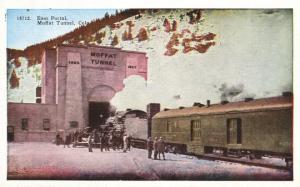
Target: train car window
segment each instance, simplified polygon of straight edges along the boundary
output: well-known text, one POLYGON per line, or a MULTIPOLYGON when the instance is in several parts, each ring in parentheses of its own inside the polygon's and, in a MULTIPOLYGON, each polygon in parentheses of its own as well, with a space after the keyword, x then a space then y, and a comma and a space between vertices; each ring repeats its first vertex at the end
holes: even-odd
POLYGON ((174 127, 176 130, 177 126, 177 121, 174 121, 174 127))
POLYGON ((171 122, 172 121, 167 121, 167 132, 171 132, 171 124, 172 126, 171 122))
POLYGON ((195 141, 193 140, 198 139, 201 137, 201 121, 199 120, 192 120, 191 123, 191 141, 195 141))
POLYGON ((242 132, 241 119, 237 119, 237 144, 241 144, 242 142, 242 132))
POLYGON ((242 142, 242 123, 241 119, 237 118, 230 118, 232 119, 227 119, 227 143, 230 144, 241 144, 242 142))

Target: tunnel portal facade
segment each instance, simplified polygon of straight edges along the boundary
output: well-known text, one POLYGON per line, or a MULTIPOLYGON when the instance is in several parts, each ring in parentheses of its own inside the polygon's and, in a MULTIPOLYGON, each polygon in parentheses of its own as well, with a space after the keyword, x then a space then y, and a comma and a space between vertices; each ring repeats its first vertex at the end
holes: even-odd
POLYGON ((68 131, 76 128, 95 127, 103 124, 113 111, 110 101, 116 93, 122 90, 124 86, 123 80, 131 75, 140 75, 147 81, 147 60, 146 53, 134 51, 123 50, 119 48, 92 46, 83 46, 61 45, 52 49, 45 49, 42 58, 42 86, 40 95, 41 103, 32 104, 26 103, 8 103, 8 129, 14 129, 14 141, 46 141, 53 137, 59 130, 68 131), (34 115, 38 113, 38 117, 34 115))

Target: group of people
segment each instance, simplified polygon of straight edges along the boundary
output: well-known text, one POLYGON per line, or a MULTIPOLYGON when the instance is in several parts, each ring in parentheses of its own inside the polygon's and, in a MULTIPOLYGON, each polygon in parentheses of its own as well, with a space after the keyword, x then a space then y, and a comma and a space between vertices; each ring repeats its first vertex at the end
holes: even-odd
POLYGON ((93 152, 93 147, 99 147, 101 151, 110 151, 110 147, 114 150, 124 149, 123 150, 123 152, 126 152, 130 150, 131 146, 131 136, 127 136, 127 134, 123 132, 107 131, 101 131, 93 130, 93 131, 89 133, 85 133, 84 131, 80 130, 76 130, 74 131, 69 133, 65 132, 63 137, 61 137, 59 133, 56 136, 56 145, 64 144, 64 147, 69 147, 72 143, 74 148, 78 143, 86 142, 88 144, 88 148, 89 152, 93 152), (86 138, 85 140, 83 139, 86 138))
POLYGON ((56 136, 55 142, 57 146, 58 145, 63 144, 65 148, 66 147, 70 147, 70 143, 71 145, 73 141, 74 142, 76 138, 75 137, 73 133, 69 133, 67 134, 63 137, 61 137, 59 133, 56 136))
POLYGON ((123 152, 126 152, 130 150, 131 146, 131 137, 125 134, 117 136, 113 134, 103 134, 102 136, 97 133, 93 132, 94 133, 89 134, 88 139, 88 148, 89 152, 93 152, 92 149, 92 148, 95 143, 100 145, 100 149, 102 153, 103 150, 108 151, 110 151, 110 147, 112 147, 113 150, 116 150, 123 149, 123 152))
POLYGON ((67 133, 65 132, 63 137, 61 137, 59 133, 57 133, 55 141, 56 145, 58 145, 63 144, 65 148, 66 147, 70 147, 70 146, 72 143, 74 148, 76 142, 81 141, 83 136, 83 131, 77 130, 72 132, 67 133))
POLYGON ((154 140, 154 142, 150 136, 147 141, 148 158, 151 159, 152 157, 152 153, 154 149, 154 153, 153 158, 154 160, 161 159, 161 155, 163 156, 163 160, 165 160, 165 153, 164 155, 165 149, 165 142, 161 136, 158 140, 158 137, 155 137, 154 140))
MULTIPOLYGON (((130 151, 131 145, 132 144, 131 140, 131 136, 127 136, 126 132, 118 135, 114 133, 100 133, 95 130, 94 131, 88 134, 87 140, 88 146, 88 150, 89 152, 93 152, 93 147, 95 147, 95 145, 100 148, 101 152, 106 151, 110 151, 110 146, 113 150, 117 150, 122 149, 124 153, 125 152, 130 151)), ((162 137, 158 138, 159 137, 155 137, 153 141, 151 137, 149 137, 147 141, 148 158, 151 159, 153 154, 153 159, 156 160, 161 159, 161 155, 163 160, 165 160, 165 142, 162 137)), ((73 147, 75 147, 77 142, 82 142, 83 140, 84 135, 83 131, 80 131, 76 130, 76 131, 69 133, 65 133, 65 135, 63 139, 58 133, 56 136, 56 145, 64 144, 64 147, 70 147, 70 143, 71 145, 73 142, 73 147)))

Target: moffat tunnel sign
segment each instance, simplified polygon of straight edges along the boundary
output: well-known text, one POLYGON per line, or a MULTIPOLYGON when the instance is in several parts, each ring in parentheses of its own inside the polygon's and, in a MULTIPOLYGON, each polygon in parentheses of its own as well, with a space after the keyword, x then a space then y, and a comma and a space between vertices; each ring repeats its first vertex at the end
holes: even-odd
POLYGON ((115 63, 117 56, 117 54, 101 53, 95 52, 91 52, 91 64, 96 65, 103 65, 116 66, 116 61, 115 63))
MULTIPOLYGON (((103 53, 99 52, 101 53, 95 52, 91 52, 91 57, 90 64, 94 66, 104 67, 106 69, 112 69, 115 65, 116 67, 116 62, 117 54, 103 53)), ((73 59, 68 61, 68 64, 80 64, 80 60, 75 60, 73 59)))

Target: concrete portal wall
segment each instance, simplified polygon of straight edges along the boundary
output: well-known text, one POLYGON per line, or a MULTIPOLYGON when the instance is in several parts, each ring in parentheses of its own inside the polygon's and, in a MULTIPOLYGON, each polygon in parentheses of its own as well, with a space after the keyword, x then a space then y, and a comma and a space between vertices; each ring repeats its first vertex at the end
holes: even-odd
POLYGON ((147 80, 147 58, 145 53, 132 51, 124 51, 119 48, 90 46, 78 46, 62 45, 54 49, 46 49, 43 54, 42 61, 42 104, 32 104, 8 103, 8 125, 14 127, 15 133, 15 141, 48 141, 54 137, 57 130, 71 130, 70 121, 77 121, 79 129, 88 125, 89 102, 110 102, 116 93, 122 90, 124 86, 123 82, 125 78, 131 75, 140 75, 147 80), (21 130, 21 121, 24 117, 29 119, 29 130, 21 130), (50 131, 44 131, 42 125, 44 119, 50 119, 51 125, 50 131))
POLYGON ((38 131, 31 131, 25 132, 19 131, 15 133, 14 136, 15 137, 14 142, 53 142, 55 140, 56 132, 52 132, 38 131))
POLYGON ((79 127, 89 126, 88 125, 89 102, 110 102, 116 93, 122 90, 124 86, 123 82, 125 78, 131 75, 139 75, 147 79, 147 59, 145 53, 129 51, 123 51, 119 48, 83 46, 79 47, 69 46, 60 46, 57 48, 56 89, 56 102, 58 105, 57 111, 58 123, 59 128, 66 129, 70 128, 68 123, 71 121, 79 121, 79 127), (78 55, 77 60, 74 56, 78 55), (72 110, 76 108, 76 112, 72 110))
POLYGON ((86 49, 85 56, 86 57, 82 65, 82 77, 83 99, 83 103, 84 119, 87 127, 89 122, 88 115, 89 117, 89 102, 109 102, 114 97, 117 92, 122 90, 124 86, 123 81, 126 77, 125 72, 126 64, 124 58, 126 57, 119 48, 110 48, 106 47, 102 48, 96 47, 91 47, 86 49), (101 64, 101 62, 109 62, 109 64, 101 64))
POLYGON ((56 112, 56 105, 44 104, 40 104, 18 103, 8 103, 8 126, 14 126, 14 142, 33 141, 50 141, 54 140, 57 129, 56 112), (47 131, 43 129, 43 119, 50 119, 50 129, 51 130, 47 131), (28 130, 22 130, 22 119, 28 118, 28 130))
POLYGON ((57 125, 59 129, 64 129, 65 124, 65 107, 66 101, 65 103, 66 97, 66 81, 67 77, 66 76, 67 68, 66 64, 67 60, 67 53, 63 53, 61 50, 57 50, 57 54, 56 71, 56 83, 57 81, 56 88, 56 94, 57 114, 57 125))
POLYGON ((67 71, 66 89, 65 112, 65 116, 64 129, 69 129, 70 127, 70 121, 74 121, 78 122, 78 127, 81 128, 85 127, 84 123, 83 114, 83 104, 82 91, 83 93, 82 86, 81 61, 81 57, 80 53, 69 52, 67 55, 68 64, 67 71))
POLYGON ((126 62, 126 77, 128 77, 131 75, 138 75, 142 76, 146 81, 147 79, 147 58, 144 53, 136 53, 128 51, 125 51, 124 54, 125 58, 124 59, 126 62))
POLYGON ((56 86, 56 49, 48 49, 44 51, 42 58, 42 103, 47 104, 55 104, 56 102, 56 94, 55 90, 56 86))

